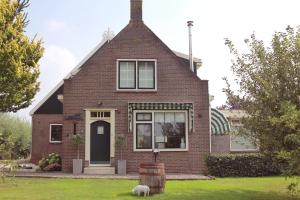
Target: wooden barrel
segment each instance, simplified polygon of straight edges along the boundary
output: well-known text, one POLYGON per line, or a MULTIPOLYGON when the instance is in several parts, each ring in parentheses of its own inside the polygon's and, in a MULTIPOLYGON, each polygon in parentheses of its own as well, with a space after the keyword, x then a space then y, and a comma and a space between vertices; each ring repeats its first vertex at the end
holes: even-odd
POLYGON ((139 184, 142 185, 148 185, 150 189, 150 194, 153 194, 160 193, 164 192, 165 184, 166 180, 165 169, 164 163, 142 163, 140 164, 139 173, 139 180, 140 178, 139 184))

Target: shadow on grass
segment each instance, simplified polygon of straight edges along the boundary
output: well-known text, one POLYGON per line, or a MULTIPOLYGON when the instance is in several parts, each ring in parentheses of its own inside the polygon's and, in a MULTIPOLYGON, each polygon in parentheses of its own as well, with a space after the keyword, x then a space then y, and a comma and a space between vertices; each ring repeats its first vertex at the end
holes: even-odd
MULTIPOLYGON (((145 197, 143 195, 139 197, 139 196, 133 194, 130 192, 126 192, 128 193, 120 193, 116 195, 119 197, 124 197, 121 199, 125 199, 124 198, 126 199, 135 198, 140 198, 145 197)), ((153 195, 149 197, 153 197, 156 195, 153 195)))
MULTIPOLYGON (((266 192, 246 190, 213 190, 195 189, 190 190, 179 190, 171 192, 172 191, 167 191, 162 194, 157 194, 146 198, 152 199, 165 200, 163 199, 182 200, 195 200, 199 199, 204 200, 300 200, 300 196, 294 197, 290 196, 287 194, 272 192, 266 192)), ((116 196, 121 197, 121 199, 132 199, 141 198, 143 197, 138 197, 129 192, 127 193, 120 193, 116 196)))

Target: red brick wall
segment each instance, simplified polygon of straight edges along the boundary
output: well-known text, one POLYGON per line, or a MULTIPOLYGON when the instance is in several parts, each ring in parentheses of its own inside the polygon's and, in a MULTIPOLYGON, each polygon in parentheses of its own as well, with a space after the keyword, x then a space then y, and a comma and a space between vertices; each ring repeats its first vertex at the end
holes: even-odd
MULTIPOLYGON (((73 134, 74 126, 74 121, 64 121, 63 138, 62 157, 63 166, 62 167, 64 172, 72 172, 72 160, 77 158, 77 151, 76 146, 72 144, 70 138, 73 134)), ((79 132, 83 132, 84 130, 85 125, 84 120, 84 114, 83 116, 83 120, 78 123, 77 121, 77 133, 79 132)), ((84 151, 85 153, 84 143, 80 145, 80 159, 83 159, 84 161, 84 151)))
POLYGON ((212 135, 211 138, 211 143, 212 153, 230 153, 230 136, 228 135, 212 135))
MULTIPOLYGON (((209 114, 208 81, 203 81, 198 78, 189 70, 189 66, 183 63, 173 54, 169 50, 150 30, 140 23, 131 23, 109 43, 106 47, 101 49, 89 60, 83 65, 80 72, 69 80, 65 80, 64 87, 64 115, 67 116, 80 113, 82 116, 78 129, 84 131, 84 108, 98 108, 97 102, 101 101, 104 104, 99 108, 113 108, 118 109, 116 116, 116 134, 126 134, 128 142, 124 157, 127 161, 128 165, 128 172, 137 172, 139 163, 152 161, 152 153, 138 152, 133 152, 133 133, 128 133, 128 117, 127 108, 128 102, 190 102, 194 103, 195 122, 195 132, 189 134, 189 152, 160 152, 159 161, 165 162, 167 173, 200 173, 204 168, 204 161, 205 155, 209 154, 209 114), (157 92, 116 92, 116 59, 126 59, 157 59, 157 88, 157 92)), ((63 132, 63 169, 66 171, 71 171, 71 163, 76 154, 74 146, 70 144, 69 136, 73 130, 73 124, 70 122, 65 122, 63 132)), ((84 146, 81 147, 81 157, 84 158, 84 146)), ((119 159, 119 149, 116 149, 116 159, 119 159)))
POLYGON ((32 117, 32 143, 31 162, 32 162, 37 164, 40 159, 45 155, 47 155, 51 153, 57 153, 61 155, 62 153, 62 145, 64 144, 52 144, 49 142, 50 132, 50 124, 62 124, 63 122, 63 115, 55 114, 34 114, 32 117))

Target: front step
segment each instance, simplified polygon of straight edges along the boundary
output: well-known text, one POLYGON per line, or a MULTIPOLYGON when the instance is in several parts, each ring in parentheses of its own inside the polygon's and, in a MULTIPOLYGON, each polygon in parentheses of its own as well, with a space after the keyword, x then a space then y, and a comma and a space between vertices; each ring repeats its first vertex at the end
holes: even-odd
POLYGON ((107 166, 95 166, 91 167, 91 166, 89 167, 85 167, 84 170, 84 174, 97 175, 111 175, 115 174, 115 167, 107 166))

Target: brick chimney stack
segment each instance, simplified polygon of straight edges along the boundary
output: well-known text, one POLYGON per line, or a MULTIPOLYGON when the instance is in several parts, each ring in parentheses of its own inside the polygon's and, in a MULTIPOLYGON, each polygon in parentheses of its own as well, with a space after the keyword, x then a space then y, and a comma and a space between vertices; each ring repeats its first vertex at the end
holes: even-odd
POLYGON ((142 11, 142 7, 143 1, 141 0, 131 0, 131 17, 130 22, 143 22, 142 11))

